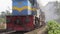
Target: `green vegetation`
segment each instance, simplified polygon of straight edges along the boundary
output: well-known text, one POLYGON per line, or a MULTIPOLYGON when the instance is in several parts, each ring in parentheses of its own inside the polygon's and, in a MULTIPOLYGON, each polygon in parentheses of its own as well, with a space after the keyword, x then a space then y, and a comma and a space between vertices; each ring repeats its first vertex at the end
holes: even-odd
POLYGON ((5 29, 6 25, 5 20, 4 18, 0 18, 0 29, 5 29))
POLYGON ((60 34, 60 24, 53 20, 49 21, 48 22, 47 24, 48 28, 48 34, 60 34))

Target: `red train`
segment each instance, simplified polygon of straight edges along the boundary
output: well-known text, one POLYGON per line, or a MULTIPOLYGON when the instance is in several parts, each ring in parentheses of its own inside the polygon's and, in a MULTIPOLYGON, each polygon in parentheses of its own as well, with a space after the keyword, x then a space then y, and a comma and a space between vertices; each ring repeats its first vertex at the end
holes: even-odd
POLYGON ((30 16, 6 16, 7 24, 7 29, 11 30, 22 31, 29 31, 34 29, 34 23, 33 25, 34 20, 34 16, 28 15, 30 16))

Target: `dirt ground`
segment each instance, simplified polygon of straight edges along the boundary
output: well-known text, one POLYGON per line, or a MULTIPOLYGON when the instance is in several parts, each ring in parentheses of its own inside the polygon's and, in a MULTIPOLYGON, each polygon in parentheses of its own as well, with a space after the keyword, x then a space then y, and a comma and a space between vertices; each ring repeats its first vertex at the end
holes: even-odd
POLYGON ((47 26, 46 25, 42 27, 33 31, 26 33, 24 34, 45 34, 47 26))

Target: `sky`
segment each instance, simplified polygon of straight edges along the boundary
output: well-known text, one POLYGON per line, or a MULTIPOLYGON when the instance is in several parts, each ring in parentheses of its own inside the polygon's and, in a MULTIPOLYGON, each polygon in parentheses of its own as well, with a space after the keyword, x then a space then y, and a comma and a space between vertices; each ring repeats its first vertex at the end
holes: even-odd
MULTIPOLYGON (((12 4, 12 0, 0 0, 0 13, 3 11, 7 10, 6 9, 10 11, 11 13, 12 4), (10 8, 10 9, 9 10, 9 8, 10 8)), ((40 5, 45 6, 48 2, 53 1, 57 1, 55 0, 38 0, 39 4, 42 4, 40 5)), ((60 0, 56 0, 58 1, 60 0)))
POLYGON ((6 9, 11 11, 11 10, 7 8, 13 8, 11 7, 12 5, 12 1, 10 0, 0 0, 0 14, 1 12, 1 11, 5 11, 6 9))

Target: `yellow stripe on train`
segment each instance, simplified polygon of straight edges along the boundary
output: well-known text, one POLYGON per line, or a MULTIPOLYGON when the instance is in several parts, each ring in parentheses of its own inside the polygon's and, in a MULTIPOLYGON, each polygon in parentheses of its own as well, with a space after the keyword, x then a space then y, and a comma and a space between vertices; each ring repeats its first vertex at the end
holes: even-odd
POLYGON ((21 11, 26 9, 30 10, 35 11, 38 9, 27 6, 24 6, 20 8, 15 6, 14 5, 12 9, 15 10, 20 11, 21 13, 21 11))

